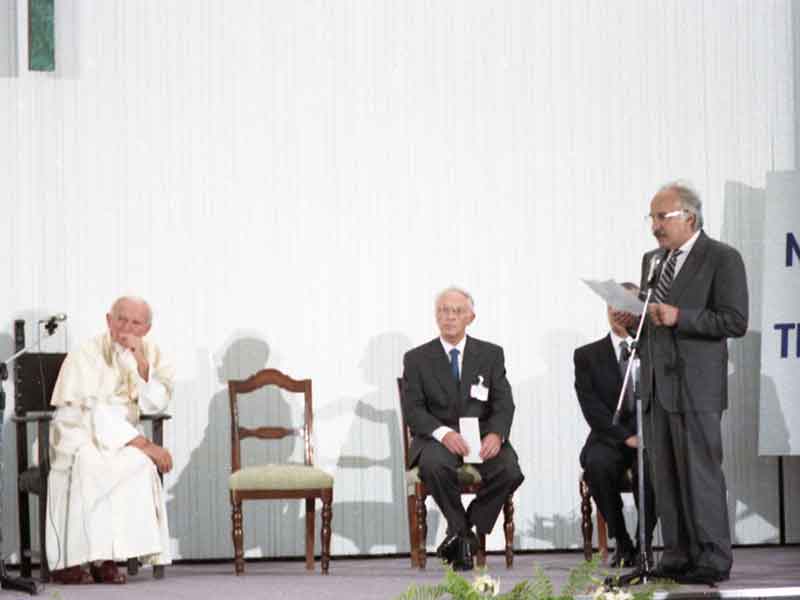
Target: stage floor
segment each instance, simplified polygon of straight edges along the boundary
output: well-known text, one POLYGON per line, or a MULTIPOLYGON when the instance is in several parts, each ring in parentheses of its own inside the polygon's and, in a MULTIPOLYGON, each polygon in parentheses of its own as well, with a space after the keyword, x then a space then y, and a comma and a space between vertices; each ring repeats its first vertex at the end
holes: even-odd
MULTIPOLYGON (((318 563, 315 573, 305 571, 303 561, 263 561, 248 563, 244 576, 234 576, 232 562, 204 564, 178 564, 168 567, 164 580, 153 580, 150 569, 143 569, 124 586, 97 585, 77 586, 46 585, 40 597, 67 600, 113 598, 118 600, 154 598, 195 600, 237 598, 278 600, 303 598, 307 600, 334 599, 392 599, 406 590, 411 583, 435 583, 441 580, 444 569, 435 558, 429 557, 427 570, 423 572, 411 568, 408 558, 333 559, 328 577, 320 576, 318 563)), ((800 598, 800 546, 780 547, 737 548, 734 553, 734 564, 731 580, 713 588, 705 586, 677 586, 668 593, 656 596, 682 599, 699 598, 800 598)), ((488 568, 491 575, 501 580, 501 591, 507 591, 522 579, 532 577, 534 565, 539 565, 552 580, 557 590, 565 583, 569 571, 583 560, 578 552, 556 553, 517 554, 513 570, 506 570, 502 555, 488 556, 488 568)), ((5 597, 27 597, 22 593, 5 591, 5 597)))

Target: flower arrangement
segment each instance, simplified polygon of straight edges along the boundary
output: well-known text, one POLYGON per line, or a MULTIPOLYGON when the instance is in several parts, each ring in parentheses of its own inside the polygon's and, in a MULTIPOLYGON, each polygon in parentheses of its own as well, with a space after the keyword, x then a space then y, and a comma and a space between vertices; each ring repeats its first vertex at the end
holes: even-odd
POLYGON ((590 597, 594 600, 651 600, 656 589, 667 589, 675 585, 666 581, 653 582, 633 588, 624 588, 614 583, 619 578, 619 571, 615 575, 608 572, 599 573, 600 555, 596 554, 591 561, 583 562, 571 570, 566 584, 556 593, 552 582, 539 565, 535 565, 533 577, 519 582, 509 591, 501 593, 501 581, 492 577, 484 570, 479 570, 470 581, 448 567, 442 582, 434 585, 411 585, 406 591, 395 600, 483 600, 489 598, 500 600, 573 600, 577 596, 590 597))

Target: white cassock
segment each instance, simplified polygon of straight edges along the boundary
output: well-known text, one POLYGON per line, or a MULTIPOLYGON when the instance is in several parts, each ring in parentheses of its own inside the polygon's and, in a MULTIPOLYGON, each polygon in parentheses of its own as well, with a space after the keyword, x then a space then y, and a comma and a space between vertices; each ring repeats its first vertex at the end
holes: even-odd
POLYGON ((143 452, 126 444, 142 433, 137 429, 140 414, 157 413, 166 409, 173 391, 173 369, 165 361, 156 345, 144 340, 144 351, 149 363, 149 382, 140 378, 132 352, 114 343, 106 332, 66 356, 50 401, 56 408, 50 430, 51 468, 48 481, 47 514, 47 559, 51 569, 59 569, 98 560, 124 560, 138 556, 146 564, 170 564, 169 537, 164 494, 155 465, 143 452))

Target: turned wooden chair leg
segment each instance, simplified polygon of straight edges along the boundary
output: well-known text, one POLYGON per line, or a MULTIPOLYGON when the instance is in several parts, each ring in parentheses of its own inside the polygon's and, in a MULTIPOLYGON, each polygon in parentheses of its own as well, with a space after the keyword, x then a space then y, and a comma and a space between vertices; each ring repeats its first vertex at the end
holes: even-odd
POLYGON ((597 520, 598 545, 598 549, 602 557, 603 564, 608 560, 608 544, 607 525, 603 516, 599 510, 597 510, 596 518, 597 520))
POLYGON ((407 499, 408 525, 409 529, 410 557, 411 565, 412 568, 417 567, 419 561, 418 556, 420 543, 419 543, 417 523, 416 519, 415 500, 415 496, 409 495, 407 499))
POLYGON ((323 490, 322 497, 322 506, 321 515, 322 519, 321 530, 321 571, 323 575, 327 575, 329 570, 332 515, 333 489, 323 490))
POLYGON ((476 562, 479 567, 485 567, 486 563, 486 534, 478 534, 478 546, 476 558, 476 562))
POLYGON ((315 520, 315 498, 306 498, 305 501, 306 508, 305 517, 305 524, 306 534, 305 541, 306 563, 306 570, 314 570, 314 542, 315 520))
POLYGON ((138 558, 135 557, 127 559, 127 572, 129 576, 134 576, 138 574, 139 568, 139 562, 138 558))
POLYGON ((427 512, 425 504, 425 495, 421 493, 419 487, 415 496, 417 527, 418 547, 417 552, 418 566, 420 570, 426 569, 427 549, 427 512))
POLYGON ((243 546, 243 530, 242 507, 241 501, 232 498, 232 533, 235 556, 235 572, 237 576, 243 573, 245 564, 243 546))
POLYGON ((589 562, 592 558, 592 537, 593 533, 592 516, 592 508, 588 485, 582 476, 579 481, 579 491, 581 498, 581 525, 583 540, 583 551, 585 560, 589 562))
POLYGON ((505 553, 506 565, 508 569, 512 568, 514 559, 513 546, 515 529, 514 522, 514 510, 513 495, 509 495, 506 499, 503 507, 504 521, 505 547, 505 553))

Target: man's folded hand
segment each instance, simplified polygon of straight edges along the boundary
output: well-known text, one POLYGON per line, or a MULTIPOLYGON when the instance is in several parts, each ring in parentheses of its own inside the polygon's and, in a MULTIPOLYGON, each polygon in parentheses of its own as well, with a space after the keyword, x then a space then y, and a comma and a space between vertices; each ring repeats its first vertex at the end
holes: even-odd
POLYGON ((442 438, 441 443, 452 453, 461 456, 466 456, 469 452, 469 448, 465 440, 458 432, 450 431, 442 438))

